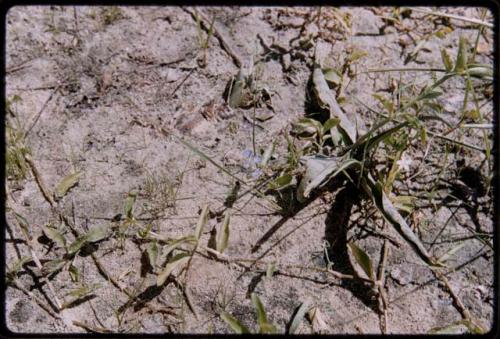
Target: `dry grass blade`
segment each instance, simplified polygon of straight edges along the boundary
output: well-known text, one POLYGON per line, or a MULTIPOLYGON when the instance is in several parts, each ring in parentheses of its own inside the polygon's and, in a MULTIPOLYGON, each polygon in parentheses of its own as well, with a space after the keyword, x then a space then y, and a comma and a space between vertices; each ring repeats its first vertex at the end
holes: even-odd
POLYGON ((160 286, 164 284, 168 277, 172 272, 174 269, 186 263, 190 260, 191 256, 189 254, 185 253, 181 253, 173 257, 166 266, 164 270, 158 275, 157 280, 157 286, 160 286))
POLYGON ((183 237, 172 241, 168 243, 168 246, 163 248, 161 256, 162 260, 166 259, 169 254, 176 248, 183 244, 196 244, 197 240, 195 236, 191 235, 189 236, 183 237))
POLYGON ((249 329, 238 321, 238 320, 228 313, 227 312, 223 312, 220 316, 231 328, 235 333, 240 334, 245 334, 250 333, 249 329))
POLYGON ((220 234, 217 240, 217 243, 216 248, 218 252, 223 253, 226 248, 228 244, 230 231, 229 227, 230 221, 230 214, 227 210, 220 230, 220 234))
POLYGON ((202 209, 197 225, 195 230, 195 234, 194 234, 196 239, 199 240, 200 238, 204 227, 208 221, 209 215, 209 209, 208 204, 205 204, 202 209))
POLYGON ((209 162, 222 171, 228 175, 246 185, 247 185, 247 183, 230 172, 222 166, 217 163, 208 156, 203 152, 186 141, 179 137, 173 134, 170 134, 185 146, 205 160, 209 162))
POLYGON ((298 328, 306 314, 311 307, 311 306, 309 301, 306 301, 301 304, 296 313, 292 321, 288 331, 288 334, 294 334, 295 332, 298 328))
POLYGON ((259 333, 275 333, 276 331, 276 327, 268 321, 264 306, 261 301, 259 297, 254 293, 252 293, 251 298, 257 313, 257 319, 260 329, 259 328, 259 333))
POLYGON ((471 23, 483 26, 490 28, 494 28, 494 25, 490 23, 480 20, 472 18, 444 13, 441 12, 431 11, 414 7, 412 7, 408 9, 410 9, 414 11, 425 13, 431 15, 450 18, 453 19, 471 23))
POLYGON ((342 111, 335 98, 330 91, 322 70, 318 63, 316 63, 313 73, 313 89, 315 93, 321 107, 328 108, 330 112, 330 118, 334 119, 337 118, 341 121, 337 126, 344 135, 344 136, 348 138, 348 144, 352 143, 356 138, 356 128, 348 118, 342 111))
POLYGON ((391 223, 402 237, 408 242, 424 262, 431 266, 444 266, 432 258, 422 243, 417 237, 386 195, 380 182, 376 182, 369 174, 366 179, 362 178, 361 183, 366 193, 372 198, 374 203, 387 221, 391 223))

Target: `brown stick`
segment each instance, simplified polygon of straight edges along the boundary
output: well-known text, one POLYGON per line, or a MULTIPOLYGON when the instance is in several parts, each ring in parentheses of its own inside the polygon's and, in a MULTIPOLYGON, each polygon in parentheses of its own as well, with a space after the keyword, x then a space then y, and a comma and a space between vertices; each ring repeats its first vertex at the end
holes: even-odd
POLYGON ((472 320, 471 314, 468 310, 464 305, 459 297, 455 293, 452 288, 447 277, 443 273, 438 270, 440 269, 438 269, 433 270, 433 271, 435 275, 445 286, 453 300, 456 307, 464 319, 468 320, 472 320))
POLYGON ((43 179, 38 171, 36 166, 33 160, 29 154, 25 154, 24 157, 26 161, 29 165, 36 182, 42 194, 48 203, 54 208, 55 206, 55 201, 54 201, 50 192, 45 185, 43 179))
MULTIPOLYGON (((243 64, 241 59, 233 50, 221 34, 216 28, 214 23, 212 30, 213 35, 217 38, 221 46, 226 52, 230 56, 237 67, 241 67, 243 64)), ((191 15, 194 20, 199 20, 202 25, 204 30, 208 32, 210 28, 210 22, 202 12, 197 13, 189 8, 183 7, 182 8, 184 11, 191 15)))
POLYGON ((96 326, 91 326, 83 322, 78 321, 74 320, 76 321, 73 321, 73 325, 80 327, 90 332, 95 333, 110 333, 113 332, 105 328, 95 327, 96 326))
POLYGON ((35 116, 32 122, 29 127, 24 134, 25 139, 31 131, 34 126, 35 126, 41 115, 50 101, 54 95, 59 89, 60 85, 56 86, 39 111, 35 116))

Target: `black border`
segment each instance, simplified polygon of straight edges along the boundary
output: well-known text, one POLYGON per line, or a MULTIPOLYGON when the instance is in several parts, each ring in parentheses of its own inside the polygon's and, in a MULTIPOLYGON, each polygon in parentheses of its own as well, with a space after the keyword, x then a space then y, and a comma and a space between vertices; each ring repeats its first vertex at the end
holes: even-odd
MULTIPOLYGON (((2 21, 0 28, 2 55, 6 54, 6 24, 7 13, 10 8, 16 6, 43 5, 70 6, 76 5, 89 6, 170 6, 174 7, 183 6, 324 6, 349 6, 353 7, 366 6, 404 6, 408 7, 419 6, 437 7, 442 6, 485 7, 489 9, 494 17, 494 79, 493 83, 494 93, 493 99, 494 119, 494 141, 492 151, 494 166, 493 170, 494 174, 492 185, 494 200, 493 218, 495 230, 493 238, 494 246, 494 280, 493 284, 495 305, 492 328, 486 335, 465 335, 468 337, 495 338, 500 337, 499 327, 499 276, 499 239, 498 229, 500 218, 500 178, 499 174, 500 164, 498 153, 500 141, 499 110, 500 106, 499 87, 499 50, 500 46, 499 35, 499 29, 500 5, 499 0, 470 0, 466 1, 440 0, 435 1, 423 0, 390 0, 386 1, 378 0, 373 1, 361 0, 342 0, 338 1, 316 0, 308 1, 302 0, 255 0, 251 1, 219 0, 209 0, 149 1, 141 2, 136 0, 106 1, 78 1, 74 0, 60 1, 40 0, 36 1, 24 0, 14 1, 10 0, 4 1, 0 0, 0 14, 2 21)), ((227 335, 217 334, 212 335, 204 334, 122 334, 114 333, 106 334, 80 333, 71 333, 67 334, 53 333, 42 334, 36 333, 14 333, 9 330, 6 323, 5 297, 6 287, 0 287, 0 299, 2 311, 0 318, 0 338, 7 338, 150 338, 162 338, 166 337, 183 338, 203 338, 207 337, 240 338, 245 336, 231 334, 227 335)), ((3 181, 0 190, 2 201, 0 208, 2 227, 0 234, 0 244, 5 244, 5 234, 4 230, 6 225, 5 202, 5 166, 1 165, 0 170, 0 177, 3 181)), ((6 60, 4 56, 1 71, 2 78, 0 83, 1 101, 2 107, 5 107, 6 60)), ((1 247, 0 264, 1 282, 5 281, 5 245, 1 247)), ((383 335, 336 335, 332 334, 320 336, 325 338, 332 337, 339 338, 350 337, 377 337, 383 335)), ((0 143, 1 159, 5 165, 5 136, 0 143)), ((389 335, 394 338, 427 336, 423 334, 411 334, 409 335, 389 335)), ((464 335, 438 335, 432 337, 462 338, 464 335)), ((3 121, 0 127, 0 135, 5 135, 5 125, 3 121)), ((300 337, 316 337, 313 335, 300 335, 300 337)), ((6 118, 4 112, 2 119, 6 118)), ((274 336, 287 336, 279 334, 274 336)))

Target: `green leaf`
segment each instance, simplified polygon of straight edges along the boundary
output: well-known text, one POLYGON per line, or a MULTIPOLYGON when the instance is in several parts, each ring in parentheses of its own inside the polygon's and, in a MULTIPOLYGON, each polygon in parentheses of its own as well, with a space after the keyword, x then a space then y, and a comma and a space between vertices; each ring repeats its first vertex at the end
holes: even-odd
POLYGON ((88 296, 94 292, 102 286, 99 284, 94 284, 92 285, 87 287, 87 286, 82 287, 77 289, 75 289, 67 294, 68 296, 72 296, 74 298, 73 299, 67 302, 66 302, 62 305, 62 309, 70 308, 71 307, 75 306, 76 302, 81 299, 88 296))
MULTIPOLYGON (((357 263, 362 269, 366 275, 370 280, 375 281, 375 275, 373 269, 372 262, 370 258, 367 253, 360 248, 354 243, 348 243, 348 250, 353 256, 357 263)), ((359 276, 359 269, 355 270, 359 276)), ((357 265, 353 265, 354 267, 357 265)))
POLYGON ((253 303, 256 310, 258 323, 259 323, 259 325, 269 322, 267 320, 267 316, 263 305, 259 297, 254 293, 252 293, 251 296, 252 303, 253 303))
POLYGON ((68 254, 72 255, 76 253, 86 244, 87 240, 87 235, 84 235, 80 236, 72 243, 68 246, 68 254))
POLYGON ((274 333, 276 332, 276 328, 273 324, 269 323, 267 317, 264 306, 261 301, 259 297, 254 293, 251 294, 252 303, 253 303, 256 310, 257 316, 257 320, 260 328, 259 333, 274 333))
POLYGON ((200 238, 204 227, 208 221, 209 213, 209 209, 208 204, 205 204, 202 209, 197 225, 195 231, 195 238, 199 240, 200 238))
POLYGON ((383 96, 379 94, 372 94, 373 97, 379 101, 388 113, 392 113, 395 111, 394 104, 392 101, 387 99, 383 96))
POLYGON ((467 327, 469 333, 474 334, 483 334, 487 333, 487 331, 479 325, 475 324, 471 319, 464 319, 460 322, 463 324, 467 327))
POLYGON ((44 264, 42 268, 42 274, 45 275, 51 274, 58 271, 62 269, 66 263, 66 259, 55 259, 49 261, 45 263, 44 264))
POLYGON ((293 176, 287 173, 285 173, 269 184, 269 188, 275 190, 277 190, 285 187, 289 184, 290 184, 293 178, 293 176))
POLYGON ((170 259, 169 263, 167 264, 165 268, 157 277, 157 286, 162 286, 168 277, 175 268, 184 264, 190 259, 190 255, 186 253, 182 253, 177 255, 170 259))
POLYGON ((468 45, 466 38, 464 36, 460 36, 459 41, 459 45, 457 54, 457 58, 455 64, 454 72, 461 74, 466 68, 467 63, 468 59, 467 53, 468 45))
POLYGON ((276 266, 275 263, 269 263, 267 266, 266 272, 266 276, 268 279, 272 278, 273 275, 276 270, 276 266))
POLYGON ((417 56, 420 51, 421 50, 422 50, 427 42, 427 40, 423 39, 421 40, 420 40, 412 51, 406 58, 404 62, 406 64, 416 59, 417 56))
POLYGON ((473 77, 479 78, 485 80, 492 81, 493 79, 493 70, 491 67, 487 66, 486 67, 482 66, 479 66, 475 67, 469 67, 468 70, 469 75, 473 77))
POLYGON ((86 234, 86 241, 91 243, 96 242, 97 242, 106 238, 110 235, 110 224, 102 224, 104 225, 95 226, 89 229, 89 230, 86 234))
POLYGON ((446 26, 442 28, 441 29, 434 33, 434 35, 441 39, 445 38, 449 33, 453 32, 453 29, 450 27, 446 26))
POLYGON ((364 57, 368 55, 368 54, 366 51, 357 49, 355 49, 349 54, 348 59, 348 61, 352 63, 353 62, 355 62, 364 57))
POLYGON ((158 256, 158 249, 156 241, 153 241, 147 248, 146 250, 147 252, 149 263, 153 269, 156 267, 156 264, 158 256))
POLYGON ((321 132, 322 128, 321 124, 317 120, 308 118, 302 118, 292 124, 291 134, 301 138, 310 138, 321 132))
POLYGON ((153 225, 152 224, 148 224, 145 229, 138 230, 137 234, 140 238, 145 239, 149 233, 152 228, 153 225))
POLYGON ((323 71, 324 77, 328 84, 330 85, 339 86, 342 82, 342 77, 340 73, 336 70, 332 68, 325 68, 327 69, 323 69, 323 71))
POLYGON ((42 229, 45 236, 58 245, 63 248, 67 247, 66 246, 66 240, 62 234, 56 229, 52 227, 48 226, 44 226, 42 229))
POLYGON ((30 232, 29 229, 29 224, 25 218, 21 215, 19 214, 14 212, 15 217, 18 222, 21 229, 21 230, 26 238, 26 239, 30 240, 31 238, 30 232))
POLYGON ((56 200, 59 200, 66 195, 70 188, 71 188, 77 184, 79 180, 83 173, 83 172, 79 171, 64 177, 56 187, 54 192, 54 196, 56 200))
POLYGON ((447 72, 451 72, 453 69, 453 62, 448 52, 445 48, 441 48, 441 55, 443 64, 447 72))
POLYGON ((435 90, 426 90, 419 96, 417 100, 419 101, 422 100, 431 100, 436 98, 442 95, 442 92, 435 90))
POLYGON ((164 247, 162 251, 161 257, 160 264, 165 260, 170 253, 172 251, 176 248, 183 244, 187 243, 192 244, 196 244, 197 240, 195 236, 191 235, 190 236, 186 236, 172 241, 168 243, 168 246, 164 247))
POLYGON ((333 128, 339 125, 340 121, 340 119, 336 118, 330 118, 323 124, 322 133, 323 134, 325 134, 333 128))
POLYGON ((94 292, 102 286, 99 284, 93 284, 90 286, 84 286, 80 288, 74 289, 65 295, 74 297, 79 298, 83 297, 89 294, 94 292))
POLYGON ((430 330, 429 330, 428 334, 447 334, 445 335, 454 334, 466 334, 468 331, 467 326, 459 322, 458 323, 454 323, 443 327, 437 327, 430 330))
POLYGON ((229 227, 230 219, 230 214, 227 210, 225 214, 225 215, 217 242, 216 248, 218 252, 223 253, 223 252, 226 248, 228 244, 229 237, 230 231, 229 227))
POLYGON ((250 333, 249 329, 238 321, 238 320, 228 313, 226 312, 222 312, 220 316, 231 328, 235 333, 240 334, 246 334, 250 333))
POLYGON ((133 192, 129 192, 124 205, 124 213, 126 217, 126 218, 131 219, 133 218, 133 207, 136 200, 137 194, 133 192))
POLYGON ((80 275, 78 270, 74 265, 70 265, 68 272, 69 272, 72 282, 78 282, 79 280, 80 275))
POLYGON ((390 198, 394 205, 394 207, 398 209, 399 211, 404 212, 410 215, 415 207, 415 203, 414 202, 416 198, 412 196, 401 195, 399 196, 390 197, 390 198))
POLYGON ((298 328, 308 310, 311 308, 310 301, 306 301, 301 304, 296 313, 292 321, 288 331, 288 334, 294 334, 295 332, 298 328))
POLYGON ((14 264, 7 274, 13 276, 15 276, 22 267, 24 265, 30 261, 32 260, 31 256, 24 256, 14 264))
POLYGON ((275 325, 270 323, 263 323, 260 327, 260 331, 258 332, 265 334, 263 333, 270 334, 275 334, 277 331, 277 329, 275 325))

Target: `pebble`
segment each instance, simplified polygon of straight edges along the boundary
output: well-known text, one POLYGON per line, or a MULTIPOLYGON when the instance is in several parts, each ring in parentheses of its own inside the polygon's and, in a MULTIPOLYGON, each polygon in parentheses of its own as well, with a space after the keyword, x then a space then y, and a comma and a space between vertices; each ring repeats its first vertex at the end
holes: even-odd
POLYGON ((286 72, 287 71, 290 69, 291 65, 291 58, 290 54, 286 53, 288 54, 283 55, 283 68, 286 72))

